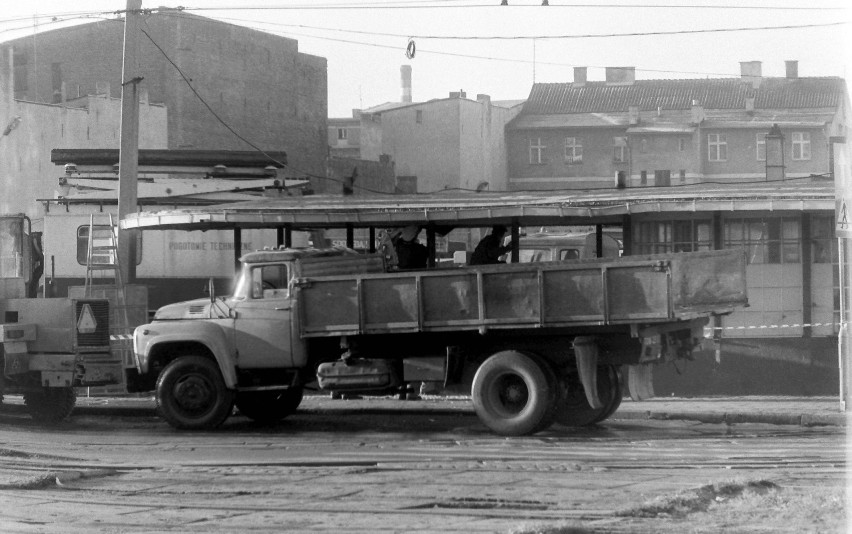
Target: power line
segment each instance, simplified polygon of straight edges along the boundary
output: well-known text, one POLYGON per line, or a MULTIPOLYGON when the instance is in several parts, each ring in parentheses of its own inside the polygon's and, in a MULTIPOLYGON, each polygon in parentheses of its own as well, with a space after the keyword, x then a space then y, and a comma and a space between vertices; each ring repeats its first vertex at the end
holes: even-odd
POLYGON ((692 30, 677 30, 646 32, 634 32, 599 34, 530 35, 520 36, 476 36, 442 35, 401 34, 311 26, 307 25, 266 23, 262 21, 254 21, 242 19, 226 19, 238 21, 271 24, 283 27, 291 27, 315 30, 336 32, 383 37, 441 40, 527 40, 597 38, 668 35, 706 33, 752 31, 797 29, 835 26, 848 24, 848 22, 836 22, 778 26, 741 27, 692 30))

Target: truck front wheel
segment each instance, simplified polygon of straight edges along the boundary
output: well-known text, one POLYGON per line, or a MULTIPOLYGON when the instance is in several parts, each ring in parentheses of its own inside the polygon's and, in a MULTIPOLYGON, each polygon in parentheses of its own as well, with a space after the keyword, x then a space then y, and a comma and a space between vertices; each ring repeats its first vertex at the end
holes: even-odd
POLYGON ((303 398, 303 388, 299 386, 280 391, 242 392, 236 396, 236 408, 245 416, 260 423, 274 423, 295 412, 303 398))
POLYGON ((543 422, 549 415, 553 400, 553 396, 547 375, 535 358, 515 351, 502 351, 488 358, 479 368, 475 374, 472 386, 472 399, 475 410, 481 421, 495 433, 506 436, 517 436, 531 434, 541 429, 543 422))
POLYGON ((230 415, 234 402, 234 393, 227 388, 216 363, 208 358, 197 356, 184 356, 176 359, 167 365, 158 378, 156 386, 156 397, 158 413, 173 427, 183 429, 211 429, 220 425, 230 415))
POLYGON ((69 387, 62 387, 46 388, 46 387, 36 391, 31 391, 24 393, 23 398, 28 411, 33 419, 38 422, 46 424, 56 424, 68 418, 73 410, 76 402, 76 394, 73 388, 69 387))

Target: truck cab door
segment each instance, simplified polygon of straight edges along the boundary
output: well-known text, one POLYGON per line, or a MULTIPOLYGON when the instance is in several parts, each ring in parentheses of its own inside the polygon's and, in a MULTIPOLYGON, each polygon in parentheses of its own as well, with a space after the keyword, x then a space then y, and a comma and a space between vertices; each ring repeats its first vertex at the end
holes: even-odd
POLYGON ((291 320, 292 308, 289 287, 289 273, 287 264, 269 264, 249 267, 248 279, 250 283, 246 297, 234 304, 236 315, 234 326, 236 347, 238 352, 237 364, 241 369, 280 368, 293 366, 291 339, 291 320))

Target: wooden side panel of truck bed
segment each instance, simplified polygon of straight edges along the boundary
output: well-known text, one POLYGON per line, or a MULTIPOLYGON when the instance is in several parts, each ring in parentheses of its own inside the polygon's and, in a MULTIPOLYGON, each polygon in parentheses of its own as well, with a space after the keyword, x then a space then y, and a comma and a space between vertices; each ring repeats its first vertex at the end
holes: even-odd
POLYGON ((747 305, 744 255, 739 249, 675 254, 572 261, 483 266, 388 273, 361 274, 303 278, 298 298, 302 336, 352 335, 397 332, 437 331, 641 323, 658 323, 732 311, 735 307, 747 305))

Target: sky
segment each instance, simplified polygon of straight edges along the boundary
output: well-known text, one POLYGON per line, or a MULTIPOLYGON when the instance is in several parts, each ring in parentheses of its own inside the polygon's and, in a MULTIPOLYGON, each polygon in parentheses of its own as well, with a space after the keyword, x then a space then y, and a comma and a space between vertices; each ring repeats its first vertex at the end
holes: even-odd
MULTIPOLYGON (((847 1, 731 0, 583 1, 565 0, 508 0, 504 7, 499 0, 197 0, 168 4, 165 0, 143 1, 143 8, 184 6, 188 12, 298 40, 299 51, 328 59, 329 117, 350 117, 353 110, 401 100, 400 66, 411 65, 414 102, 447 97, 450 92, 465 91, 470 99, 485 93, 495 100, 521 100, 528 96, 533 83, 572 82, 574 66, 588 67, 588 81, 604 80, 606 66, 635 67, 637 79, 738 77, 741 61, 761 61, 763 76, 785 76, 785 60, 797 60, 799 75, 851 77, 852 60, 852 12, 847 1), (405 52, 413 40, 415 53, 410 59, 405 52)), ((0 13, 0 42, 70 24, 99 20, 127 7, 126 0, 99 0, 7 2, 0 13)))

